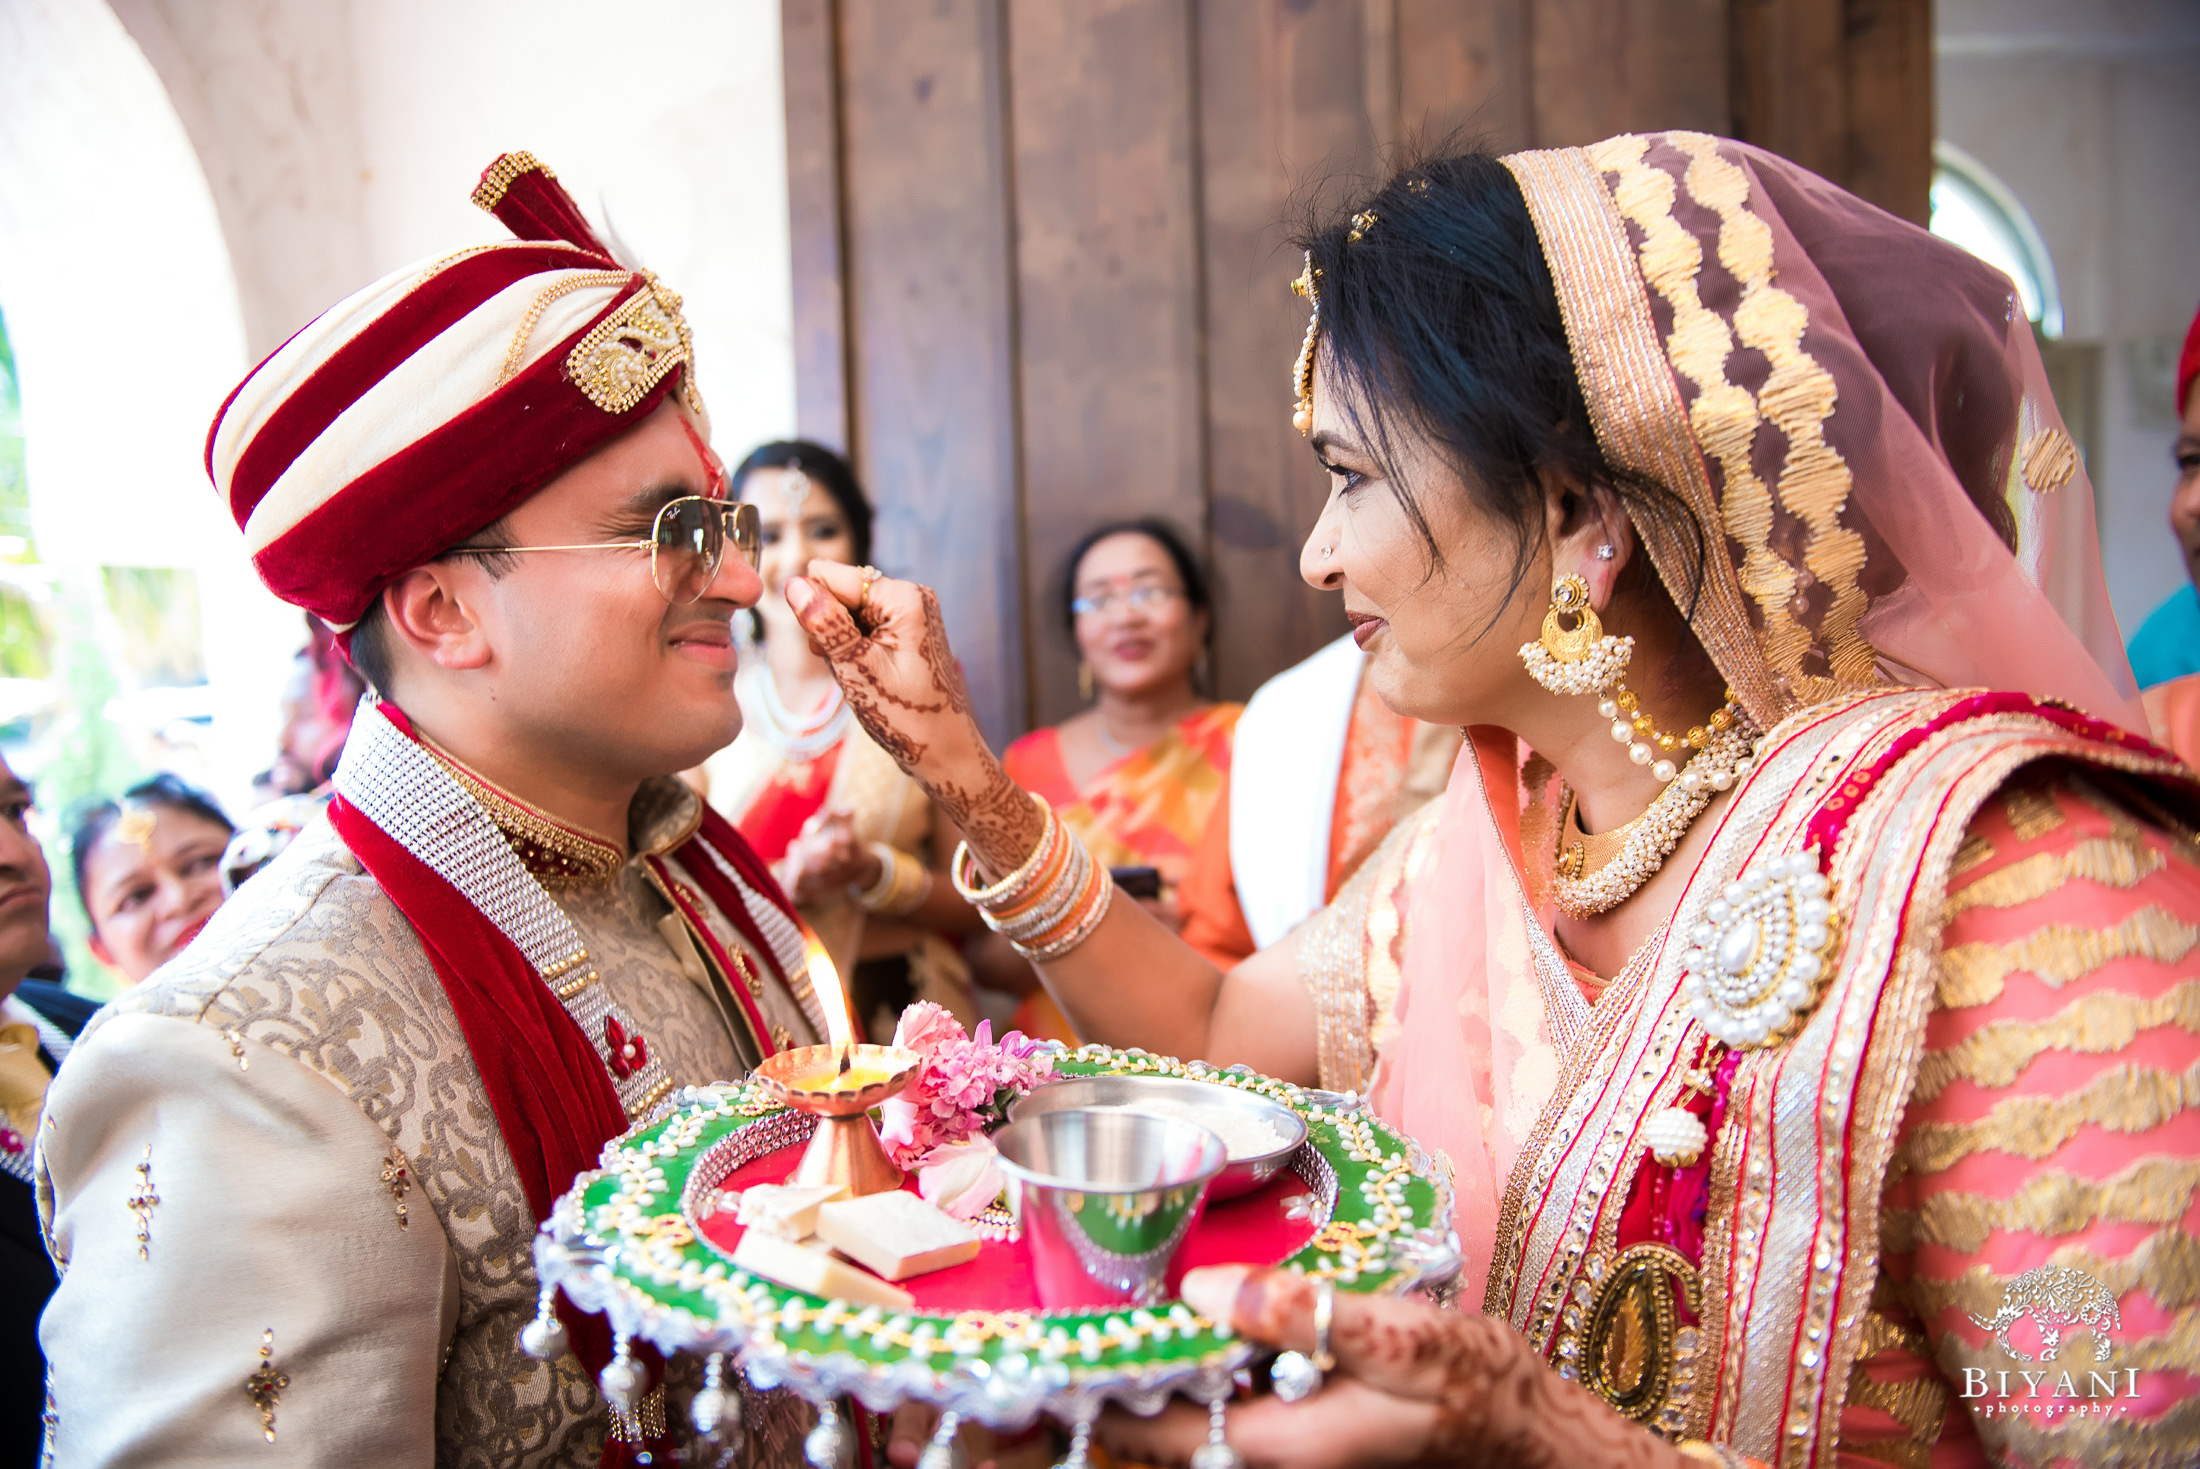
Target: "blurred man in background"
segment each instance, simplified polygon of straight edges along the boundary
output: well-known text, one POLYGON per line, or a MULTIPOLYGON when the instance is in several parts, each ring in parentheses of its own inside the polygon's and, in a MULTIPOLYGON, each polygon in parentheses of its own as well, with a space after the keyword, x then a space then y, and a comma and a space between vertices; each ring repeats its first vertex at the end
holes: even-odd
POLYGON ((33 795, 23 781, 0 758, 0 1463, 33 1463, 44 1403, 45 1366, 37 1336, 39 1318, 56 1285, 56 1276, 41 1234, 33 1190, 33 1151, 49 1082, 95 1005, 51 981, 27 978, 54 962, 48 920, 51 879, 45 857, 26 826, 33 795))

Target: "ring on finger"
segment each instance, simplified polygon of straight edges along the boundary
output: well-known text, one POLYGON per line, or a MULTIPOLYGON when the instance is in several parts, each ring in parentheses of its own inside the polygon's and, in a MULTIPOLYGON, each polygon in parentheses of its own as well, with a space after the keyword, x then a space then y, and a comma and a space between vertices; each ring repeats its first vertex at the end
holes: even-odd
POLYGON ((867 621, 866 614, 869 612, 875 585, 884 578, 884 572, 872 565, 866 565, 859 569, 859 575, 861 579, 861 594, 855 610, 860 621, 867 621))
POLYGON ((1310 1355, 1293 1350, 1282 1352, 1271 1366, 1271 1379, 1276 1396, 1287 1402, 1297 1402, 1320 1390, 1326 1373, 1335 1368, 1330 1339, 1334 1310, 1334 1281, 1323 1275, 1314 1282, 1314 1352, 1310 1355))

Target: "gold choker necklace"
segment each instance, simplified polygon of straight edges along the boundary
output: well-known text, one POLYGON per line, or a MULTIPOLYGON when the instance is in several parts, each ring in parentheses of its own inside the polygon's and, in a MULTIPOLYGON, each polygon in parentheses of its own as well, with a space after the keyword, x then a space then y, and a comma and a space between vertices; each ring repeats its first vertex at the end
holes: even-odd
POLYGON ((1553 900, 1562 913, 1577 920, 1593 917, 1618 906, 1653 878, 1718 790, 1727 789, 1744 777, 1752 764, 1752 735, 1735 723, 1710 732, 1703 746, 1689 758, 1682 773, 1695 779, 1669 779, 1646 810, 1625 825, 1600 835, 1590 835, 1581 828, 1574 792, 1562 783, 1552 889, 1553 900))

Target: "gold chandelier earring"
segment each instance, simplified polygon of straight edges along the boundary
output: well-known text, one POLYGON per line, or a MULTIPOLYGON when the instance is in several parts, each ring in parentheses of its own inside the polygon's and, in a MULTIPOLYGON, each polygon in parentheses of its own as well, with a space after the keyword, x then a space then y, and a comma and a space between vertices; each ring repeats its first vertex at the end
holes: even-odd
POLYGON ((1523 644, 1518 653, 1532 679, 1555 694, 1574 695, 1605 692, 1619 682, 1632 656, 1633 638, 1607 635, 1590 603, 1588 583, 1580 575, 1568 575, 1554 582, 1551 605, 1543 622, 1539 640, 1523 644), (1570 617, 1573 626, 1563 625, 1570 617))

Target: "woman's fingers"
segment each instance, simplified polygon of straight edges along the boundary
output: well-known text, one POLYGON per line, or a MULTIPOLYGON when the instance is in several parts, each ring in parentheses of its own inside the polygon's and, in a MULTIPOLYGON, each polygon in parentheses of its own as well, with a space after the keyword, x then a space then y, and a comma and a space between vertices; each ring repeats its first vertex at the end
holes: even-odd
MULTIPOLYGON (((1330 1469, 1339 1464, 1406 1464, 1425 1459, 1437 1428, 1435 1404, 1400 1399, 1359 1381, 1339 1378, 1316 1397, 1294 1404, 1271 1397, 1231 1405, 1225 1416, 1225 1441, 1243 1455, 1251 1469, 1330 1469)), ((1119 1461, 1184 1466, 1209 1436, 1209 1409, 1178 1400, 1153 1418, 1142 1418, 1111 1408, 1097 1424, 1097 1438, 1119 1461)))
MULTIPOLYGON (((1434 1399, 1458 1376, 1461 1368, 1483 1359, 1492 1371, 1508 1362, 1515 1339, 1504 1327, 1483 1317, 1450 1312, 1424 1302, 1339 1291, 1335 1293, 1329 1346, 1340 1371, 1403 1398, 1434 1399)), ((1229 1320, 1234 1330, 1252 1340, 1309 1353, 1315 1349, 1316 1282, 1288 1271, 1226 1266, 1191 1271, 1184 1279, 1183 1297, 1193 1309, 1213 1320, 1229 1320)))
MULTIPOLYGON (((814 652, 836 664, 853 658, 861 652, 866 640, 850 612, 850 604, 844 604, 827 579, 820 577, 790 577, 785 590, 786 601, 810 639, 814 652)), ((825 567, 826 563, 812 562, 813 567, 825 567)))

